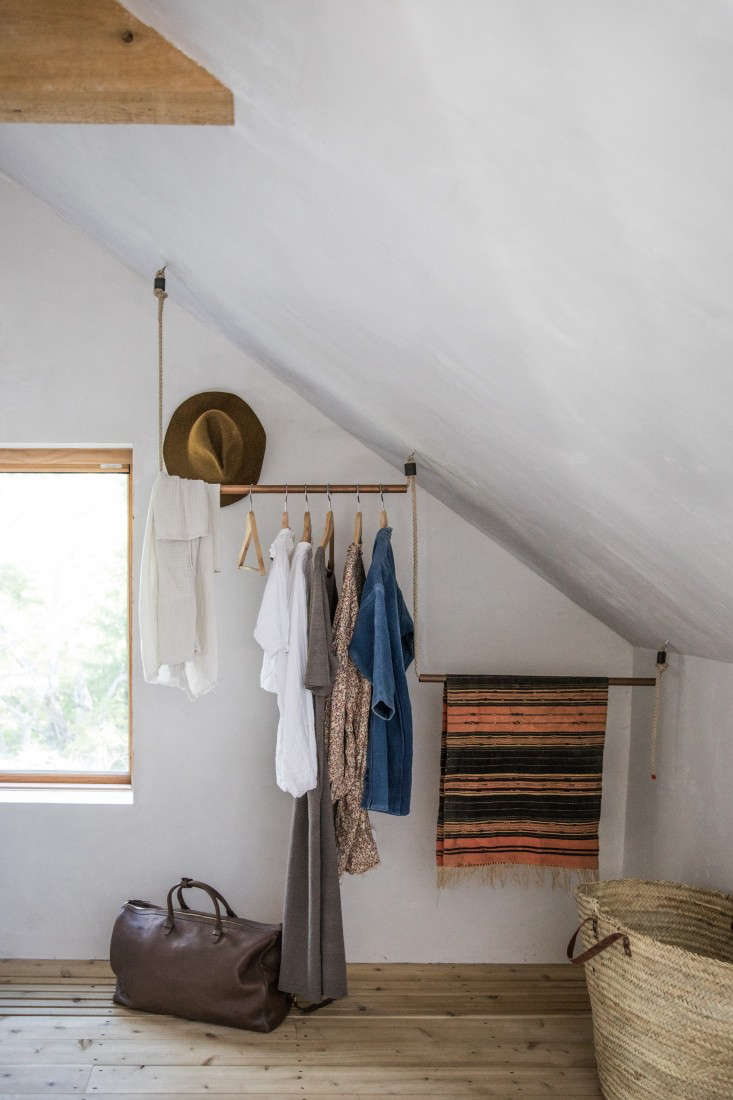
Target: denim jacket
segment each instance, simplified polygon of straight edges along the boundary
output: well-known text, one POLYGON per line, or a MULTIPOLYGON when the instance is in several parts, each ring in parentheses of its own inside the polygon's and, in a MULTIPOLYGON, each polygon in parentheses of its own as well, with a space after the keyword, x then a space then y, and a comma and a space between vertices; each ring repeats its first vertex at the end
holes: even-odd
POLYGON ((413 622, 397 583, 391 540, 392 529, 388 527, 378 531, 349 652, 359 671, 372 683, 371 713, 369 729, 363 807, 396 815, 407 815, 410 808, 412 762, 412 716, 406 673, 414 655, 413 622))

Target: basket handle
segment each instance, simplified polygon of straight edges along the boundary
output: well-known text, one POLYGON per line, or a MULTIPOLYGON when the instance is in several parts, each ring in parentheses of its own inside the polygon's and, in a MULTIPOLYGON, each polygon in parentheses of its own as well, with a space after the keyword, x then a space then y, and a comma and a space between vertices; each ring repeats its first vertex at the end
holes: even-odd
POLYGON ((585 924, 592 920, 596 937, 598 933, 597 917, 591 915, 583 920, 571 937, 567 949, 567 958, 574 964, 584 964, 619 940, 623 942, 624 951, 629 959, 632 955, 629 939, 625 933, 617 932, 610 934, 573 959, 573 954, 578 935, 585 924))

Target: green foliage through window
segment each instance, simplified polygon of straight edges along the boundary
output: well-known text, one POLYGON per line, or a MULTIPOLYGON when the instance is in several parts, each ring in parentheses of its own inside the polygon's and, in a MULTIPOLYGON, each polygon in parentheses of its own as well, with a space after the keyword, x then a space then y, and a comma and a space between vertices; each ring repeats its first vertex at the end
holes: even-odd
POLYGON ((12 473, 0 473, 0 509, 4 528, 0 544, 0 772, 129 772, 127 492, 129 475, 110 473, 12 473))

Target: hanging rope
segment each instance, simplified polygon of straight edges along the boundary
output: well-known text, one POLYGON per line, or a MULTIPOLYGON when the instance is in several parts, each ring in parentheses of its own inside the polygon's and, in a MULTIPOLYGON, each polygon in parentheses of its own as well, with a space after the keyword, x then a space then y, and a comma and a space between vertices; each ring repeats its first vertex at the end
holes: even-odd
POLYGON ((154 294, 157 299, 158 351, 158 444, 159 466, 160 472, 164 470, 163 447, 163 388, 164 384, 163 369, 163 312, 165 299, 167 298, 165 273, 166 265, 156 272, 154 279, 154 294))
POLYGON ((650 739, 650 758, 649 762, 651 779, 656 781, 656 759, 658 732, 658 726, 661 707, 661 696, 662 680, 668 666, 667 661, 667 649, 670 642, 665 642, 663 648, 657 651, 655 688, 650 739))
POLYGON ((420 666, 418 648, 419 635, 418 622, 419 611, 418 604, 418 523, 416 485, 416 476, 417 470, 414 450, 408 457, 405 463, 405 473, 409 482, 412 508, 412 590, 414 641, 414 656, 415 674, 418 678, 420 666))

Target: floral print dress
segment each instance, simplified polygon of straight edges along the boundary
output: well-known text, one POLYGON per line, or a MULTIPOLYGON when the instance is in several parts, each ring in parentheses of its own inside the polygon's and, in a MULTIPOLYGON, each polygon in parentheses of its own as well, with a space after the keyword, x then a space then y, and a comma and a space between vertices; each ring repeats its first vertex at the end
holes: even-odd
POLYGON ((380 863, 368 813, 362 806, 371 702, 371 684, 357 669, 348 652, 358 614, 365 577, 360 544, 352 543, 347 550, 341 593, 333 622, 332 647, 337 664, 326 723, 327 759, 332 801, 335 807, 335 821, 339 873, 361 874, 380 863))

